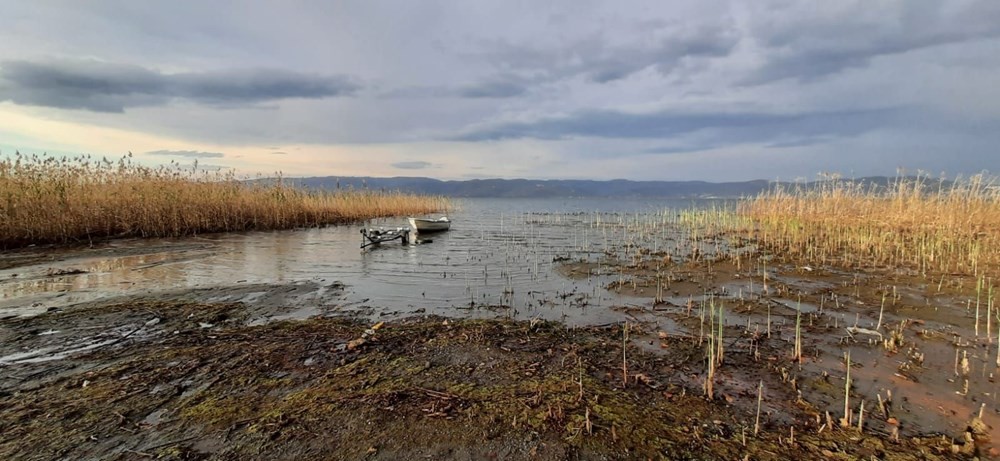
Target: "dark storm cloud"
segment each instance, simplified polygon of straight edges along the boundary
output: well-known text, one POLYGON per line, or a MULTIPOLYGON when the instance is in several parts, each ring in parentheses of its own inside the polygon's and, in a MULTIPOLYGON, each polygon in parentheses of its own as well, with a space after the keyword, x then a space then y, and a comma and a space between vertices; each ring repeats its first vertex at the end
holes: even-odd
POLYGON ((726 146, 724 144, 714 143, 706 143, 701 145, 687 145, 664 147, 657 147, 645 149, 640 152, 650 154, 682 154, 706 151, 726 146))
POLYGON ((684 27, 673 24, 642 23, 635 26, 659 37, 622 44, 610 44, 605 36, 598 34, 554 48, 542 48, 531 45, 518 45, 500 41, 486 43, 486 51, 479 54, 504 71, 521 73, 537 79, 552 80, 572 77, 581 75, 593 82, 605 83, 621 79, 647 68, 654 68, 663 75, 671 73, 685 60, 728 56, 739 42, 740 36, 735 29, 727 26, 705 25, 697 27, 684 27))
POLYGON ((187 151, 159 150, 157 151, 147 152, 147 155, 166 156, 193 158, 221 158, 226 156, 222 153, 209 152, 187 151))
POLYGON ((430 167, 433 165, 429 162, 423 161, 406 161, 402 162, 392 163, 392 167, 399 169, 409 169, 407 170, 425 169, 430 167))
POLYGON ((383 97, 392 98, 460 98, 481 99, 492 98, 496 99, 517 97, 527 93, 529 82, 519 78, 510 76, 498 76, 491 79, 477 83, 457 87, 435 86, 412 86, 393 89, 382 94, 383 97))
POLYGON ((1000 3, 993 0, 967 2, 957 7, 940 2, 914 1, 901 3, 898 8, 875 9, 878 17, 866 16, 862 10, 873 6, 863 2, 857 11, 842 11, 839 15, 826 12, 821 8, 813 12, 792 8, 773 12, 754 29, 753 36, 763 48, 764 65, 743 79, 744 84, 760 84, 787 78, 811 81, 852 68, 867 67, 873 58, 898 54, 940 46, 1000 37, 1000 3))
POLYGON ((770 148, 787 148, 811 146, 824 143, 831 139, 824 137, 804 137, 806 138, 801 138, 785 140, 774 142, 764 147, 770 148))
POLYGON ((173 99, 184 99, 207 104, 249 104, 288 98, 314 99, 350 95, 360 88, 346 76, 322 76, 268 69, 230 70, 167 74, 137 66, 106 63, 97 61, 4 61, 0 66, 0 101, 9 100, 17 104, 88 110, 100 112, 121 112, 130 107, 161 105, 173 99))
POLYGON ((740 132, 731 132, 723 139, 695 142, 689 142, 678 145, 656 147, 644 149, 640 153, 653 154, 685 154, 725 148, 740 143, 755 143, 768 142, 762 146, 769 149, 776 149, 813 146, 834 141, 838 138, 858 134, 866 128, 856 127, 854 129, 827 136, 814 136, 808 137, 790 136, 786 133, 760 132, 755 130, 740 132))
POLYGON ((468 98, 506 98, 519 96, 526 92, 525 87, 517 83, 512 82, 496 81, 462 88, 458 93, 460 96, 468 98))
POLYGON ((455 97, 457 94, 457 89, 439 86, 424 85, 426 86, 406 86, 389 90, 379 95, 384 98, 399 98, 403 99, 412 98, 416 99, 423 98, 444 98, 455 97))
MULTIPOLYGON (((815 112, 780 114, 744 112, 721 113, 683 113, 667 111, 639 114, 614 111, 584 111, 564 117, 544 119, 532 122, 507 122, 473 130, 457 136, 458 141, 491 141, 507 139, 530 138, 551 140, 578 137, 667 139, 682 135, 704 131, 718 132, 712 146, 726 142, 781 141, 791 138, 823 136, 847 136, 859 134, 891 123, 897 109, 815 112)), ((708 147, 692 147, 697 151, 708 147)))

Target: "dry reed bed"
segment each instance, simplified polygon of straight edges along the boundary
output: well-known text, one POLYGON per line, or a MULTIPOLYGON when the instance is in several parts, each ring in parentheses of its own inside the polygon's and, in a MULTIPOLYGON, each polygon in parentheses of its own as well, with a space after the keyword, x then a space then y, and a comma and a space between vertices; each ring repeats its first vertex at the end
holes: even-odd
POLYGON ((79 157, 70 159, 18 154, 0 161, 0 247, 10 248, 43 243, 68 243, 120 237, 172 237, 214 232, 280 229, 343 223, 385 216, 429 213, 448 209, 447 199, 392 192, 346 190, 334 192, 301 190, 281 181, 244 181, 230 174, 209 173, 173 166, 152 168, 134 164, 129 156, 113 161, 79 157))
POLYGON ((735 215, 719 216, 715 227, 729 233, 748 237, 784 261, 816 265, 829 264, 852 268, 877 268, 910 269, 925 275, 931 273, 1000 276, 1000 202, 1000 190, 986 177, 978 175, 967 179, 948 183, 932 181, 925 178, 899 178, 886 187, 868 186, 847 181, 829 181, 817 187, 777 188, 741 202, 735 215))

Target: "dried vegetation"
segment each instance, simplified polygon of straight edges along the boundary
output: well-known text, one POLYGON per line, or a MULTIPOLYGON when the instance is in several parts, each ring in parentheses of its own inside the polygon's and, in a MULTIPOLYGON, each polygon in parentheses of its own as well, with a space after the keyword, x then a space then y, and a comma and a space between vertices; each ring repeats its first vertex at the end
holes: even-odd
POLYGON ((130 155, 115 161, 88 157, 64 158, 18 154, 0 161, 0 247, 7 248, 46 243, 62 244, 123 237, 175 237, 214 232, 282 229, 336 224, 387 216, 428 213, 447 209, 449 202, 443 198, 372 190, 309 191, 294 187, 281 179, 248 181, 229 174, 207 172, 178 166, 148 167, 135 163, 130 155))

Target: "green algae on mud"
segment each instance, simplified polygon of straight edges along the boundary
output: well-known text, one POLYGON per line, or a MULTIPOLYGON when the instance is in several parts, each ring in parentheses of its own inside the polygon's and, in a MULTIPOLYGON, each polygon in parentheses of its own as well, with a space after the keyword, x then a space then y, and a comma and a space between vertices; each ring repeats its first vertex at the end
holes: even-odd
MULTIPOLYGON (((687 385, 702 366, 702 349, 691 341, 663 339, 672 354, 650 354, 631 344, 625 352, 628 382, 623 384, 621 327, 570 328, 547 322, 453 320, 431 317, 396 321, 364 334, 372 326, 346 319, 319 319, 217 329, 197 329, 135 344, 104 349, 72 359, 89 367, 5 388, 0 394, 0 458, 7 459, 571 459, 776 459, 819 455, 834 458, 931 459, 950 456, 951 442, 886 442, 880 437, 851 430, 795 430, 792 439, 788 424, 765 421, 760 436, 753 436, 753 414, 722 399, 707 401, 687 385)), ((794 395, 775 389, 768 398, 793 401, 794 395)), ((23 371, 16 365, 8 368, 13 376, 23 371)), ((234 308, 205 307, 223 312, 234 308)))

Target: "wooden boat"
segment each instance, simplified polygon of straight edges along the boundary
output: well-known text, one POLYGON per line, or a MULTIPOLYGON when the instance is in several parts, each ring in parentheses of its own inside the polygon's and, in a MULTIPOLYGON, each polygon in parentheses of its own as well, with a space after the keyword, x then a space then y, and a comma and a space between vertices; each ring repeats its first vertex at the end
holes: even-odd
POLYGON ((450 228, 451 221, 447 217, 443 217, 436 219, 415 218, 411 217, 409 219, 410 226, 418 233, 424 233, 446 231, 450 228))

